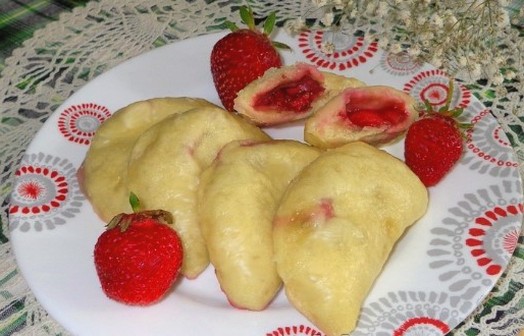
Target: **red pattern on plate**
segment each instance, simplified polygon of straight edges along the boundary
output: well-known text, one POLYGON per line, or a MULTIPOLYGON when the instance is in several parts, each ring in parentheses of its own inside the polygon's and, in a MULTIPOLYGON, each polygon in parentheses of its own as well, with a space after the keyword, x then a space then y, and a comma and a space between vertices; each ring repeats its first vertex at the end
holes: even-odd
POLYGON ((26 200, 26 206, 16 204, 10 205, 9 214, 38 214, 48 212, 53 209, 61 207, 62 202, 66 199, 69 189, 69 185, 66 178, 58 171, 51 168, 28 165, 23 165, 15 172, 15 176, 21 181, 16 187, 15 191, 19 197, 26 200), (24 179, 20 179, 23 175, 24 179))
POLYGON ((108 108, 94 103, 81 103, 83 104, 72 105, 68 107, 59 114, 58 126, 59 131, 68 141, 80 144, 89 145, 95 132, 102 122, 103 122, 112 115, 108 108))
MULTIPOLYGON (((497 275, 503 270, 502 266, 497 263, 492 256, 490 256, 485 247, 486 242, 492 244, 495 234, 488 232, 493 228, 496 223, 509 217, 519 215, 523 213, 523 204, 509 205, 505 207, 499 206, 487 211, 480 217, 476 218, 475 222, 475 226, 469 229, 469 238, 466 239, 466 244, 470 249, 471 255, 475 258, 478 265, 485 270, 488 275, 497 275)), ((500 246, 508 253, 512 253, 516 247, 518 238, 514 238, 519 235, 515 229, 502 234, 500 246)))
MULTIPOLYGON (((416 99, 421 102, 427 101, 436 110, 445 105, 445 103, 448 97, 449 83, 449 77, 444 71, 437 69, 424 71, 414 76, 409 82, 405 84, 403 89, 406 93, 410 94, 416 99)), ((451 108, 459 107, 460 108, 465 108, 471 103, 471 92, 463 85, 455 82, 452 99, 451 100, 451 108)))
POLYGON ((435 332, 444 335, 451 330, 447 324, 440 320, 423 316, 425 317, 417 317, 411 318, 407 320, 398 328, 394 331, 393 336, 416 335, 427 335, 435 333, 435 332))
POLYGON ((376 41, 367 43, 363 37, 357 37, 342 33, 318 31, 303 31, 298 38, 298 46, 307 59, 313 64, 319 67, 331 70, 345 70, 356 67, 365 63, 377 53, 378 49, 378 45, 376 41), (322 45, 328 41, 334 44, 335 48, 334 52, 328 55, 322 52, 322 45))
MULTIPOLYGON (((474 133, 478 130, 479 124, 484 130, 487 126, 484 120, 492 115, 491 114, 488 109, 484 109, 472 118, 471 122, 474 126, 466 131, 466 139, 467 147, 471 152, 484 161, 502 167, 518 168, 518 162, 514 161, 512 157, 505 155, 502 158, 497 155, 492 155, 500 153, 491 146, 487 146, 485 145, 482 147, 474 141, 475 138, 474 133)), ((494 140, 496 145, 497 144, 501 146, 509 148, 511 146, 503 130, 499 124, 488 134, 482 133, 476 138, 479 138, 486 142, 490 139, 494 140)))
POLYGON ((266 336, 283 336, 287 335, 292 336, 299 336, 303 335, 308 336, 323 336, 323 334, 319 331, 315 329, 308 326, 300 325, 296 326, 293 326, 281 327, 271 332, 266 334, 266 336))

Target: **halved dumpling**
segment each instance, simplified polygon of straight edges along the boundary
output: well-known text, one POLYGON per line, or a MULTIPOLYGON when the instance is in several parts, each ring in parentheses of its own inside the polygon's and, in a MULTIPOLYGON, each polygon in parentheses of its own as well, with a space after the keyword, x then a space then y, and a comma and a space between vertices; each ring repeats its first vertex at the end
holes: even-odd
POLYGON ((303 63, 277 68, 272 68, 266 71, 264 75, 251 83, 238 93, 234 107, 236 111, 258 125, 268 126, 281 124, 292 121, 306 118, 335 95, 345 88, 363 86, 362 82, 356 79, 320 71, 314 66, 303 63))
POLYGON ((404 231, 425 213, 428 202, 427 190, 417 177, 402 161, 379 149, 361 142, 354 142, 335 149, 325 151, 314 161, 302 170, 289 186, 282 199, 274 220, 274 249, 277 271, 283 281, 286 294, 292 304, 326 334, 331 336, 348 334, 354 329, 362 304, 395 244, 404 231))
POLYGON ((127 163, 130 152, 137 138, 147 129, 158 122, 171 115, 181 113, 194 108, 216 106, 206 100, 183 97, 168 97, 164 98, 156 98, 133 103, 117 111, 98 128, 78 174, 81 185, 94 210, 105 223, 119 213, 132 211, 129 202, 129 196, 126 183, 127 163))
POLYGON ((235 141, 225 146, 210 167, 202 173, 199 191, 199 211, 201 228, 216 275, 222 289, 229 301, 234 307, 252 310, 262 310, 269 304, 281 286, 281 280, 277 274, 273 256, 272 225, 273 216, 283 193, 288 184, 298 173, 305 166, 318 156, 319 150, 298 141, 286 140, 273 140, 262 142, 235 141))
POLYGON ((320 148, 333 148, 354 141, 362 141, 374 145, 382 145, 392 142, 405 132, 418 117, 418 112, 415 107, 416 103, 412 97, 401 91, 388 86, 364 86, 366 87, 350 88, 346 89, 330 100, 326 105, 319 109, 306 122, 304 130, 304 137, 305 141, 320 148))
POLYGON ((208 107, 195 109, 169 117, 151 127, 139 137, 132 149, 128 164, 127 188, 139 196, 144 209, 161 209, 171 212, 174 217, 173 227, 180 234, 184 249, 184 258, 182 272, 187 278, 194 278, 206 268, 209 262, 207 251, 200 229, 197 211, 197 192, 201 172, 210 165, 223 146, 231 141, 244 139, 257 140, 270 140, 269 136, 258 128, 238 116, 218 107, 208 107))

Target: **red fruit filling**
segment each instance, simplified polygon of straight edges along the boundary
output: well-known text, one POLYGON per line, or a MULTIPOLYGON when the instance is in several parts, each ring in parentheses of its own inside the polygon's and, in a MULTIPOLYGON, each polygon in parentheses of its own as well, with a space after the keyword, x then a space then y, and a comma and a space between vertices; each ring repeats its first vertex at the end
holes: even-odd
POLYGON ((345 110, 340 113, 341 118, 348 121, 353 125, 361 127, 379 127, 396 125, 405 121, 408 115, 404 102, 397 99, 389 99, 379 102, 376 97, 367 97, 364 95, 360 95, 356 97, 350 97, 349 101, 346 105, 345 110))
POLYGON ((291 111, 299 113, 308 110, 317 97, 319 97, 326 89, 317 81, 310 76, 304 75, 303 77, 295 81, 283 83, 277 86, 271 90, 258 95, 255 99, 253 107, 258 110, 266 110, 270 109, 280 111, 291 111))

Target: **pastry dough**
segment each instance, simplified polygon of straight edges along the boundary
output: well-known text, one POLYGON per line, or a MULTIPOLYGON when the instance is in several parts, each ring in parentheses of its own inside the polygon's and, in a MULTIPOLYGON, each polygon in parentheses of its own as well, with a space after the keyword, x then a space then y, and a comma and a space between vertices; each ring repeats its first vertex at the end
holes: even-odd
POLYGON ((210 107, 214 105, 203 99, 181 97, 156 98, 133 103, 117 111, 98 128, 79 173, 79 178, 83 190, 90 201, 94 210, 105 223, 118 214, 124 212, 128 213, 132 211, 129 202, 129 193, 126 183, 126 168, 129 154, 136 139, 148 128, 170 115, 180 113, 198 107, 210 107))
POLYGON ((214 266, 216 275, 222 289, 232 306, 252 310, 262 310, 269 304, 281 286, 281 280, 277 274, 273 256, 272 225, 273 216, 283 193, 288 184, 298 173, 305 166, 318 156, 319 150, 300 142, 289 140, 274 140, 263 142, 255 142, 235 141, 225 146, 210 167, 202 173, 199 191, 199 209, 201 229, 206 242, 211 262, 214 266))
POLYGON ((306 142, 320 148, 334 148, 350 142, 361 141, 377 146, 381 146, 393 142, 400 137, 418 117, 418 112, 415 107, 416 103, 412 97, 405 93, 392 87, 376 85, 353 88, 348 88, 339 93, 321 107, 306 121, 304 129, 304 138, 306 142))
POLYGON ((171 116, 152 126, 139 137, 132 149, 128 164, 128 189, 138 195, 145 209, 162 209, 171 212, 175 219, 173 226, 181 237, 184 248, 184 258, 182 273, 189 278, 194 278, 204 270, 209 262, 206 247, 199 226, 197 211, 197 191, 202 170, 209 166, 223 146, 231 141, 244 139, 269 140, 269 136, 258 128, 240 117, 218 107, 205 107, 191 110, 171 116))
MULTIPOLYGON (((334 74, 334 73, 320 71, 314 66, 303 63, 298 63, 293 65, 276 68, 272 68, 266 71, 263 76, 252 82, 239 92, 235 101, 234 107, 237 112, 243 115, 256 124, 266 126, 275 125, 306 118, 337 94, 344 89, 350 87, 359 87, 365 84, 357 79, 334 74), (289 94, 290 100, 312 99, 310 103, 302 108, 298 111, 284 108, 273 100, 268 101, 266 106, 256 106, 258 97, 274 90, 280 90, 283 92, 287 90, 295 93, 289 94), (323 91, 317 96, 306 99, 306 97, 313 86, 314 81, 323 91), (305 83, 305 79, 309 79, 310 83, 305 83), (294 87, 293 83, 302 83, 294 87)), ((287 99, 281 96, 275 99, 285 100, 287 99)))
POLYGON ((290 185, 283 197, 274 219, 274 248, 277 270, 283 281, 287 297, 296 308, 329 336, 337 336, 350 333, 355 327, 361 306, 396 242, 406 229, 425 214, 429 197, 426 188, 404 163, 386 152, 361 142, 355 142, 323 153, 300 173, 290 185))

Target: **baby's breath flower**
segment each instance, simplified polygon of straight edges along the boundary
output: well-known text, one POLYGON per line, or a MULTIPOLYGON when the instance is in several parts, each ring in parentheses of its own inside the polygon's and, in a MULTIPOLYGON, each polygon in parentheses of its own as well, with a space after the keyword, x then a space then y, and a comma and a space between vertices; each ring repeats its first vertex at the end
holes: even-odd
MULTIPOLYGON (((472 80, 487 79, 493 86, 509 79, 515 87, 522 85, 519 80, 524 79, 522 67, 524 63, 524 40, 517 30, 511 28, 510 21, 521 25, 524 20, 524 7, 512 11, 511 16, 507 10, 508 0, 385 0, 311 0, 316 10, 311 17, 321 29, 337 29, 348 34, 355 32, 364 37, 366 43, 377 39, 379 47, 393 53, 403 52, 419 61, 428 62, 458 78, 472 80), (335 24, 340 27, 326 28, 335 24)), ((298 22, 286 22, 285 28, 296 31, 302 28, 298 22)), ((330 53, 334 52, 334 45, 327 44, 322 46, 323 52, 330 53)))
POLYGON ((328 0, 311 0, 314 5, 318 8, 320 8, 326 6, 328 2, 328 0))
POLYGON ((402 51, 402 47, 400 43, 393 43, 390 48, 390 52, 394 53, 392 54, 397 54, 401 52, 402 51))
POLYGON ((415 57, 417 57, 421 54, 421 50, 419 46, 418 45, 414 45, 407 49, 407 52, 409 56, 417 58, 415 57))
POLYGON ((427 18, 425 16, 421 15, 422 16, 418 16, 416 20, 417 24, 422 25, 426 23, 427 18))
POLYGON ((295 19, 287 20, 284 24, 283 29, 290 35, 294 35, 305 29, 307 27, 303 18, 297 18, 295 19))
POLYGON ((326 12, 323 16, 321 20, 322 24, 323 24, 327 27, 331 26, 334 20, 334 16, 333 12, 329 11, 331 12, 326 12))
POLYGON ((335 45, 331 42, 325 42, 321 44, 321 52, 328 55, 333 54, 335 50, 335 45))
POLYGON ((381 1, 378 5, 376 9, 376 13, 375 14, 380 17, 382 17, 386 15, 388 11, 388 6, 387 2, 381 1))
POLYGON ((511 80, 510 81, 516 78, 516 73, 512 70, 510 69, 505 71, 504 76, 507 80, 511 80))
POLYGON ((435 29, 439 29, 443 27, 444 23, 442 19, 438 14, 439 13, 434 13, 436 14, 433 14, 430 20, 431 26, 435 29))
POLYGON ((500 85, 504 82, 504 78, 502 74, 498 73, 491 77, 492 84, 496 86, 500 85))

